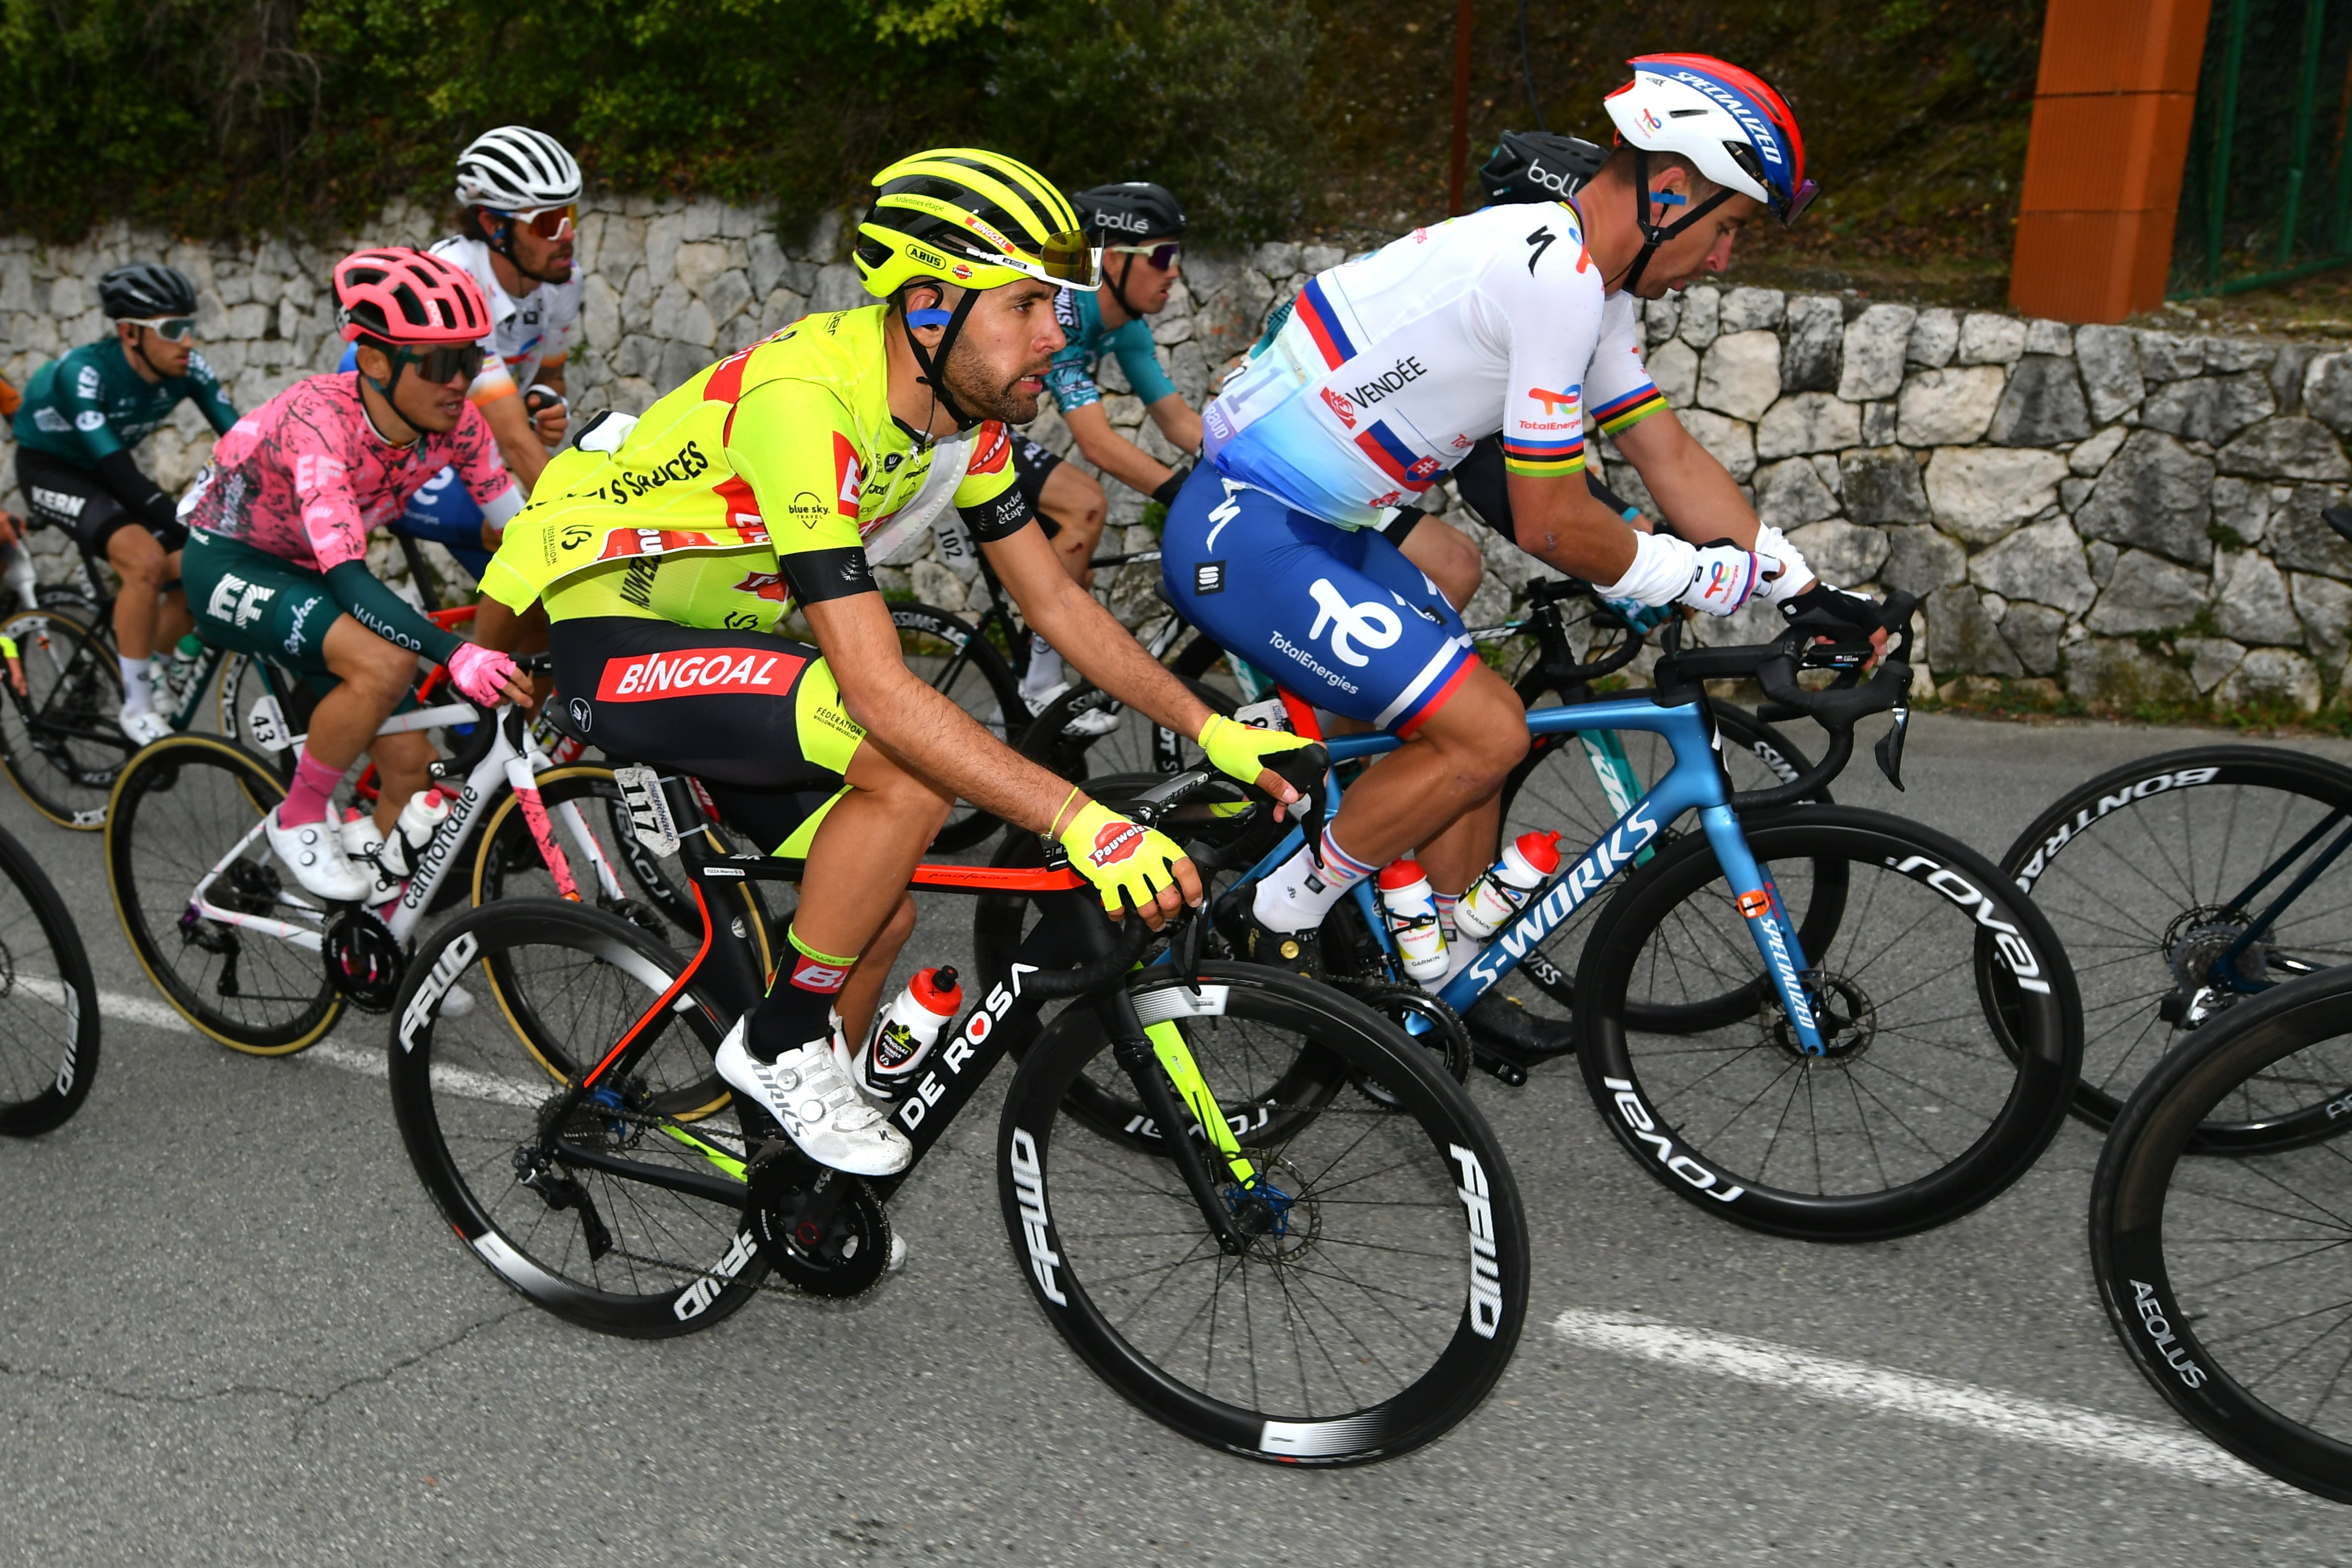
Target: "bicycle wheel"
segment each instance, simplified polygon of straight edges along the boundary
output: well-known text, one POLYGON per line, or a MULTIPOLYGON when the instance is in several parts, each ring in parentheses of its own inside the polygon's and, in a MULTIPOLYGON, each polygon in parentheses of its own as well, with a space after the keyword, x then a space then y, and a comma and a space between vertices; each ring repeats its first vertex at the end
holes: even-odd
POLYGON ((1761 1231, 1827 1242, 1885 1238, 1942 1225, 1992 1199, 2025 1173, 2061 1125, 2081 1049, 2071 973, 2045 920, 1988 862, 1957 842, 1886 815, 1838 806, 1801 806, 1743 824, 1750 851, 1770 872, 1787 908, 1814 910, 1799 927, 1803 986, 1829 1049, 1820 1058, 1804 1055, 1706 838, 1695 836, 1670 847, 1615 895, 1596 922, 1578 973, 1578 1054, 1589 1091, 1618 1141, 1660 1184, 1702 1207, 1761 1231), (1633 1003, 1672 1011, 1672 1031, 1638 1025, 1633 1003), (1996 1010, 2013 1022, 2015 1047, 1991 1018, 1996 1010))
MULTIPOLYGON (((548 770, 536 777, 540 792, 583 901, 626 917, 663 941, 683 940, 689 948, 700 942, 703 922, 687 877, 638 845, 609 766, 577 764, 548 770), (587 834, 619 889, 607 889, 576 835, 587 834)), ((509 791, 499 798, 478 832, 470 898, 476 907, 508 898, 555 898, 561 896, 516 798, 509 791)), ((744 912, 755 914, 763 927, 770 918, 751 885, 740 889, 744 912)), ((764 931, 751 934, 764 943, 764 931)))
MULTIPOLYGON (((1042 709, 1018 743, 1021 754, 1075 784, 1110 775, 1170 774, 1193 765, 1203 756, 1195 739, 1166 729, 1122 705, 1093 685, 1081 682, 1042 709), (1092 714, 1112 712, 1118 721, 1106 731, 1092 733, 1084 726, 1092 714)), ((1194 679, 1180 676, 1188 690, 1213 712, 1231 715, 1239 703, 1234 694, 1194 679)))
MULTIPOLYGON (((2352 961, 2352 853, 2337 858, 2222 973, 2218 967, 2263 911, 2352 829, 2352 773, 2315 757, 2252 746, 2202 746, 2146 758, 2093 779, 2055 802, 2009 847, 2000 867, 2045 912, 2076 965, 2084 1005, 2084 1065, 2073 1101, 2076 1115, 2095 1127, 2108 1127, 2137 1083, 2184 1035, 2213 1015, 2294 975, 2352 961)), ((2224 1107, 2200 1135, 2201 1147, 2242 1148, 2245 1132, 2224 1107)))
POLYGON ((661 1338, 706 1327, 741 1308, 770 1268, 752 1230, 742 1223, 748 1139, 729 1099, 711 1100, 712 1057, 729 1022, 691 989, 653 1026, 660 1033, 626 1077, 576 1106, 550 1144, 548 1122, 564 1096, 674 983, 685 962, 626 919, 561 900, 514 900, 465 912, 420 947, 394 1007, 389 1071, 394 1115, 414 1169, 458 1237, 490 1270, 546 1311, 583 1326, 630 1338, 661 1338))
POLYGON ((2217 1444, 2279 1479, 2341 1502, 2352 1502, 2352 1300, 2343 1265, 2352 1236, 2352 1168, 2343 1139, 2352 1121, 2352 970, 2339 969, 2289 982, 2231 1008, 2191 1034, 2145 1078, 2116 1121, 2094 1180, 2090 1223, 2093 1263, 2110 1321, 2135 1364, 2177 1412, 2217 1444), (2278 1133, 2259 1152, 2231 1158, 2197 1158, 2203 1130, 2219 1115, 2240 1116, 2251 1106, 2267 1107, 2278 1133))
POLYGON ((124 760, 134 748, 120 731, 118 718, 123 699, 119 667, 109 645, 84 623, 64 609, 38 608, 17 612, 0 624, 0 632, 16 640, 29 689, 21 699, 12 691, 0 700, 0 766, 37 811, 51 822, 70 829, 91 832, 104 826, 109 795, 124 760))
MULTIPOLYGON (((1526 832, 1560 831, 1562 851, 1572 856, 1606 835, 1633 801, 1671 770, 1675 757, 1665 738, 1654 732, 1634 731, 1538 736, 1503 789, 1501 843, 1508 844, 1526 832)), ((1722 742, 1720 753, 1735 791, 1755 791, 1793 781, 1811 766, 1811 760, 1777 728, 1729 702, 1711 703, 1722 742)), ((1597 900, 1550 932, 1515 970, 1527 983, 1506 991, 1538 1017, 1563 1017, 1571 1011, 1579 957, 1600 908, 1597 900)), ((1695 817, 1665 829, 1651 856, 1637 857, 1637 867, 1676 838, 1698 833, 1695 817)), ((1652 1016, 1643 1022, 1660 1027, 1666 1020, 1652 1016)), ((1829 800, 1826 789, 1813 799, 1829 800)))
POLYGON ((318 931, 323 909, 272 857, 261 829, 261 817, 283 797, 283 788, 265 763, 218 737, 182 734, 143 748, 123 770, 110 803, 106 846, 110 887, 123 929, 142 967, 167 1001, 206 1036, 235 1049, 255 1055, 283 1056, 311 1045, 333 1026, 342 1004, 318 951, 288 937, 199 915, 195 895, 201 882, 213 879, 205 899, 218 910, 318 931))
POLYGON ((0 1135, 29 1136, 52 1130, 72 1116, 86 1099, 99 1063, 100 1035, 99 999, 86 951, 64 902, 33 858, 14 837, 0 830, 0 873, 11 886, 0 899, 0 1135))
POLYGON ((1255 965, 1207 965, 1197 994, 1171 974, 1130 982, 1140 1019, 1173 1021, 1192 1039, 1210 1026, 1247 1028, 1326 1050, 1398 1103, 1397 1112, 1350 1098, 1299 1119, 1278 1139, 1243 1130, 1239 1142, 1262 1179, 1254 1194, 1227 1184, 1223 1196, 1252 1231, 1246 1252, 1223 1253, 1171 1160, 1100 1134, 1070 1110, 1072 1087, 1105 1053, 1101 1033, 1078 1026, 1085 1004, 1066 1008, 1031 1047, 1009 1090, 999 1134, 1001 1200, 1013 1247, 1047 1318, 1096 1373, 1148 1414, 1197 1441, 1261 1460, 1338 1466, 1391 1457, 1436 1438, 1475 1410, 1510 1358, 1526 1309, 1528 1256, 1525 1215, 1501 1150, 1461 1087, 1443 1076, 1428 1053, 1366 1007, 1328 989, 1255 965))
MULTIPOLYGON (((890 605, 908 668, 970 713, 992 736, 1009 745, 1016 744, 1030 721, 1018 679, 1005 658, 970 622, 937 607, 916 602, 890 605)), ((955 853, 979 845, 1003 826, 1002 820, 961 800, 930 847, 934 853, 955 853)))

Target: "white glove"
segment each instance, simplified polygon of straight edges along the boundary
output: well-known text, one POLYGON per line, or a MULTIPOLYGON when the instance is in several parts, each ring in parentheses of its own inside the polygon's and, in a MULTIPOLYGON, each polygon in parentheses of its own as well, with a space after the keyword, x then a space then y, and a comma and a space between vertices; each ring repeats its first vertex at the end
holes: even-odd
POLYGON ((1724 544, 1696 550, 1693 574, 1688 584, 1677 597, 1677 602, 1714 616, 1727 616, 1744 606, 1759 589, 1771 563, 1755 552, 1724 544))

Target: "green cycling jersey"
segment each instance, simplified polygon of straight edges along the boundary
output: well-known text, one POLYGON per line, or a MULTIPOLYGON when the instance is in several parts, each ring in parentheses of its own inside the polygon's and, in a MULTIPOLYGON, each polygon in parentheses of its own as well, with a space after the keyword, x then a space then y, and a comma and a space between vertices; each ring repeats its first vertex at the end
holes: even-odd
POLYGON ((91 471, 106 458, 135 447, 167 419, 182 400, 193 400, 216 434, 225 434, 238 417, 213 371, 199 353, 190 354, 185 375, 151 383, 134 370, 115 335, 81 346, 37 369, 26 388, 12 426, 17 444, 91 471))

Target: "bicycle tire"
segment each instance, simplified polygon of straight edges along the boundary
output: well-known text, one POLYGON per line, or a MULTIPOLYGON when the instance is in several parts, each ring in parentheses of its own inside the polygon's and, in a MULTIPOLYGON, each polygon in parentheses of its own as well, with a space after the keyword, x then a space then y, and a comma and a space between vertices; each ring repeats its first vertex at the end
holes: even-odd
MULTIPOLYGON (((536 776, 543 805, 553 817, 560 806, 578 804, 608 862, 624 875, 629 908, 614 908, 600 896, 590 867, 579 861, 568 835, 561 840, 583 901, 631 919, 661 940, 683 939, 690 948, 701 941, 703 923, 689 884, 682 874, 673 879, 662 861, 640 847, 621 806, 621 793, 609 766, 572 764, 550 769, 536 776)), ((554 886, 523 817, 520 801, 508 791, 494 803, 477 833, 469 899, 475 907, 507 898, 555 898, 554 886)), ((751 884, 737 889, 763 970, 772 962, 767 944, 771 917, 751 884)))
POLYGON ((1508 1362, 1525 1315, 1528 1263, 1525 1215, 1502 1151, 1463 1089, 1443 1075, 1427 1051, 1368 1008, 1328 989, 1255 965, 1204 966, 1197 994, 1174 974, 1138 975, 1129 984, 1144 1022, 1244 1017, 1302 1034, 1401 1100, 1397 1113, 1350 1100, 1306 1120, 1283 1142, 1242 1143, 1282 1203, 1240 1258, 1221 1255, 1171 1160, 1097 1140, 1067 1112, 1069 1084, 1103 1048, 1102 1038, 1066 1022, 1092 1009, 1074 1004, 1033 1044, 1009 1089, 998 1135, 1000 1197, 1013 1256, 1054 1327, 1097 1374, 1151 1417, 1199 1442, 1265 1462, 1346 1466, 1396 1456, 1440 1436, 1476 1409, 1508 1362), (1212 1299, 1243 1318, 1252 1349, 1246 1376, 1218 1366, 1213 1329, 1197 1355, 1180 1269, 1205 1261, 1212 1299), (1379 1304, 1343 1311, 1331 1297, 1373 1299, 1347 1259, 1380 1258, 1379 1304), (1140 1276, 1124 1273, 1138 1253, 1158 1249, 1161 1236, 1177 1261, 1140 1276), (1260 1364, 1254 1347, 1269 1334, 1281 1347, 1260 1364), (1357 1239, 1376 1226, 1385 1244, 1357 1239))
MULTIPOLYGON (((1569 854, 1600 840, 1613 827, 1622 811, 1609 800, 1577 731, 1533 737, 1528 755, 1513 771, 1503 788, 1501 841, 1507 845, 1527 831, 1562 830, 1561 849, 1569 854)), ((1722 744, 1719 752, 1735 790, 1755 790, 1793 781, 1811 767, 1812 762, 1785 733, 1745 709, 1719 700, 1710 704, 1722 744)), ((1516 999, 1538 1016, 1573 1011, 1575 969, 1601 904, 1596 900, 1584 912, 1565 921, 1532 949, 1517 970, 1535 994, 1519 994, 1516 999)), ((1674 763, 1664 738, 1650 731, 1612 731, 1644 788, 1652 787, 1674 763)), ((1655 850, 1699 829, 1694 818, 1664 829, 1655 850)), ((1664 1016, 1636 1014, 1630 1019, 1654 1028, 1669 1026, 1664 1016)), ((1808 799, 1827 805, 1831 798, 1825 787, 1808 799)), ((1555 692, 1522 690, 1522 698, 1539 700, 1555 692)))
POLYGON ((2222 1012, 2188 1037, 2144 1078, 2115 1122, 2095 1174, 2090 1206, 2090 1249, 2104 1307, 2132 1363, 2181 1417, 2223 1448, 2280 1480, 2339 1502, 2352 1502, 2352 1396, 2338 1385, 2352 1338, 2341 1282, 2343 1249, 2352 1232, 2344 1216, 2341 1139, 2352 1120, 2352 969, 2340 967, 2284 984, 2222 1012), (2200 1135, 2217 1106, 2239 1099, 2266 1076, 2275 1080, 2303 1134, 2231 1159, 2201 1158, 2200 1135), (2339 1089, 2335 1117, 2305 1111, 2307 1081, 2330 1077, 2339 1089))
MULTIPOLYGON (((2074 960, 2084 993, 2085 1062, 2072 1101, 2077 1117, 2102 1131, 2111 1125, 2137 1080, 2210 1011, 2243 1002, 2230 991, 2191 985, 2184 966, 2214 957, 2247 927, 2247 914, 2227 902, 2304 831, 2337 811, 2352 813, 2352 771, 2315 756, 2244 745, 2210 745, 2158 754, 2109 770, 2062 795, 2020 835, 2000 858, 2001 869, 2043 910, 2074 960), (2227 818, 2220 838, 2189 826, 2209 808, 2227 818), (2161 1016, 2168 999, 2183 1007, 2178 1022, 2161 1016)), ((2256 987, 2293 977, 2282 963, 2326 967, 2352 961, 2352 856, 2347 856, 2293 905, 2249 955, 2261 955, 2247 981, 2256 987)), ((2200 1149, 2227 1152, 2259 1147, 2259 1136, 2222 1116, 2200 1133, 2200 1149)), ((2252 900, 2258 907, 2284 886, 2284 877, 2252 900)))
MULTIPOLYGON (((1017 745, 1022 755, 1076 784, 1102 776, 1174 773, 1202 759, 1196 739, 1173 732, 1121 706, 1098 688, 1082 681, 1040 710, 1017 745), (1105 708, 1118 709, 1118 722, 1105 734, 1072 732, 1071 722, 1105 708)), ((1230 716, 1239 704, 1235 696, 1198 679, 1179 675, 1189 692, 1215 713, 1230 716)))
MULTIPOLYGON (((628 1338, 666 1338, 713 1325, 746 1304, 770 1267, 743 1214, 746 1186, 728 1205, 572 1160, 519 1167, 566 1084, 590 1067, 683 972, 685 961, 625 918, 561 900, 509 900, 462 913, 420 947, 394 1005, 388 1053, 394 1113, 413 1168, 461 1242, 497 1276, 545 1311, 582 1326, 628 1338)), ((679 1030, 655 1043, 610 1107, 576 1107, 563 1134, 574 1146, 648 1164, 667 1154, 678 1170, 704 1170, 676 1133, 719 1149, 740 1163, 749 1145, 728 1100, 700 1102, 727 1021, 691 987, 656 1027, 679 1030), (678 1113, 665 1103, 673 1080, 694 1103, 678 1113)))
POLYGON ((117 727, 122 695, 119 667, 108 645, 82 620, 62 608, 38 607, 18 611, 0 623, 0 631, 17 641, 29 690, 22 699, 10 690, 0 700, 0 767, 36 811, 53 824, 76 831, 98 831, 105 826, 108 798, 124 761, 135 748, 117 727))
MULTIPOLYGON (((955 700, 997 740, 1014 745, 1031 721, 1018 679, 1007 660, 971 623, 946 610, 923 603, 897 603, 889 606, 910 669, 955 700), (953 651, 942 656, 929 653, 921 647, 925 639, 946 646, 953 651)), ((982 844, 1003 826, 1003 820, 960 799, 929 847, 933 853, 957 853, 982 844)))
MULTIPOLYGON (((252 934, 194 915, 193 892, 217 860, 285 795, 281 784, 266 763, 232 742, 208 735, 181 733, 143 748, 123 769, 110 800, 106 847, 110 888, 123 930, 145 973, 169 1003, 207 1037, 247 1055, 281 1056, 301 1050, 324 1036, 340 1017, 342 1003, 320 956, 274 936, 252 934), (249 999, 239 963, 256 954, 275 1006, 269 1016, 226 1005, 249 999), (191 973, 184 969, 190 952, 200 954, 191 973)), ((256 916, 277 908, 291 879, 278 868, 262 837, 237 858, 218 894, 256 916)))
POLYGON ((1956 841, 1885 814, 1840 806, 1797 806, 1742 823, 1750 849, 1782 888, 1835 870, 1841 914, 1826 939, 1800 928, 1807 987, 1830 1042, 1826 1057, 1802 1056, 1706 837, 1673 845, 1618 891, 1596 922, 1578 973, 1578 1056, 1589 1092, 1617 1141, 1655 1181, 1696 1205, 1765 1233, 1821 1241, 1881 1240, 1947 1224, 1997 1196, 2028 1171, 2062 1126, 2081 1050, 2071 972, 2046 920, 1984 859, 1956 841), (1628 993, 1669 997, 1684 985, 1707 995, 1753 994, 1752 1008, 1646 1031, 1627 1016, 1628 993), (1685 978, 1709 953, 1744 984, 1727 988, 1716 973, 1685 978), (1643 959, 1658 931, 1672 929, 1672 962, 1643 959), (1992 1019, 1997 1010, 2012 1019, 2017 1039, 1992 1019))
POLYGON ((101 1030, 98 993, 84 944, 65 903, 29 851, 12 835, 0 830, 0 875, 11 884, 23 907, 0 915, 0 1135, 25 1137, 51 1131, 72 1117, 86 1100, 99 1065, 101 1030))

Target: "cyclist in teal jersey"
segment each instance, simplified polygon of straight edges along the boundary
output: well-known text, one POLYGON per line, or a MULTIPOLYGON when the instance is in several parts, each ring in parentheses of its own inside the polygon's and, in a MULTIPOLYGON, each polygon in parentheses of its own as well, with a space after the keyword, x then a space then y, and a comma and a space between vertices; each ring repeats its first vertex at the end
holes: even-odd
POLYGON ((99 284, 102 307, 114 324, 113 333, 39 367, 26 387, 14 420, 20 487, 36 517, 68 530, 86 557, 102 556, 122 579, 112 618, 125 697, 119 722, 127 736, 143 746, 170 732, 167 721, 152 710, 150 660, 159 640, 175 641, 194 626, 176 581, 186 531, 176 517, 174 503, 136 463, 131 450, 166 420, 183 399, 194 402, 217 435, 228 432, 237 414, 194 343, 196 290, 186 277, 170 266, 139 262, 107 272, 99 284))
MULTIPOLYGON (((1129 181, 1080 191, 1071 198, 1091 243, 1103 247, 1102 282, 1096 289, 1064 291, 1055 308, 1066 344, 1055 357, 1045 382, 1084 458, 1101 472, 1165 504, 1181 485, 1183 474, 1160 462, 1110 426, 1095 375, 1105 355, 1116 356, 1130 388, 1168 441, 1182 453, 1197 453, 1201 440, 1201 416, 1186 403, 1161 364, 1149 318, 1166 308, 1176 279, 1185 216, 1175 197, 1161 185, 1129 181)), ((1099 482, 1040 444, 1016 437, 1013 459, 1018 480, 1065 567, 1082 586, 1091 584, 1089 565, 1103 527, 1108 504, 1099 482)), ((1062 659, 1043 639, 1034 639, 1023 695, 1034 711, 1067 689, 1062 659)))

